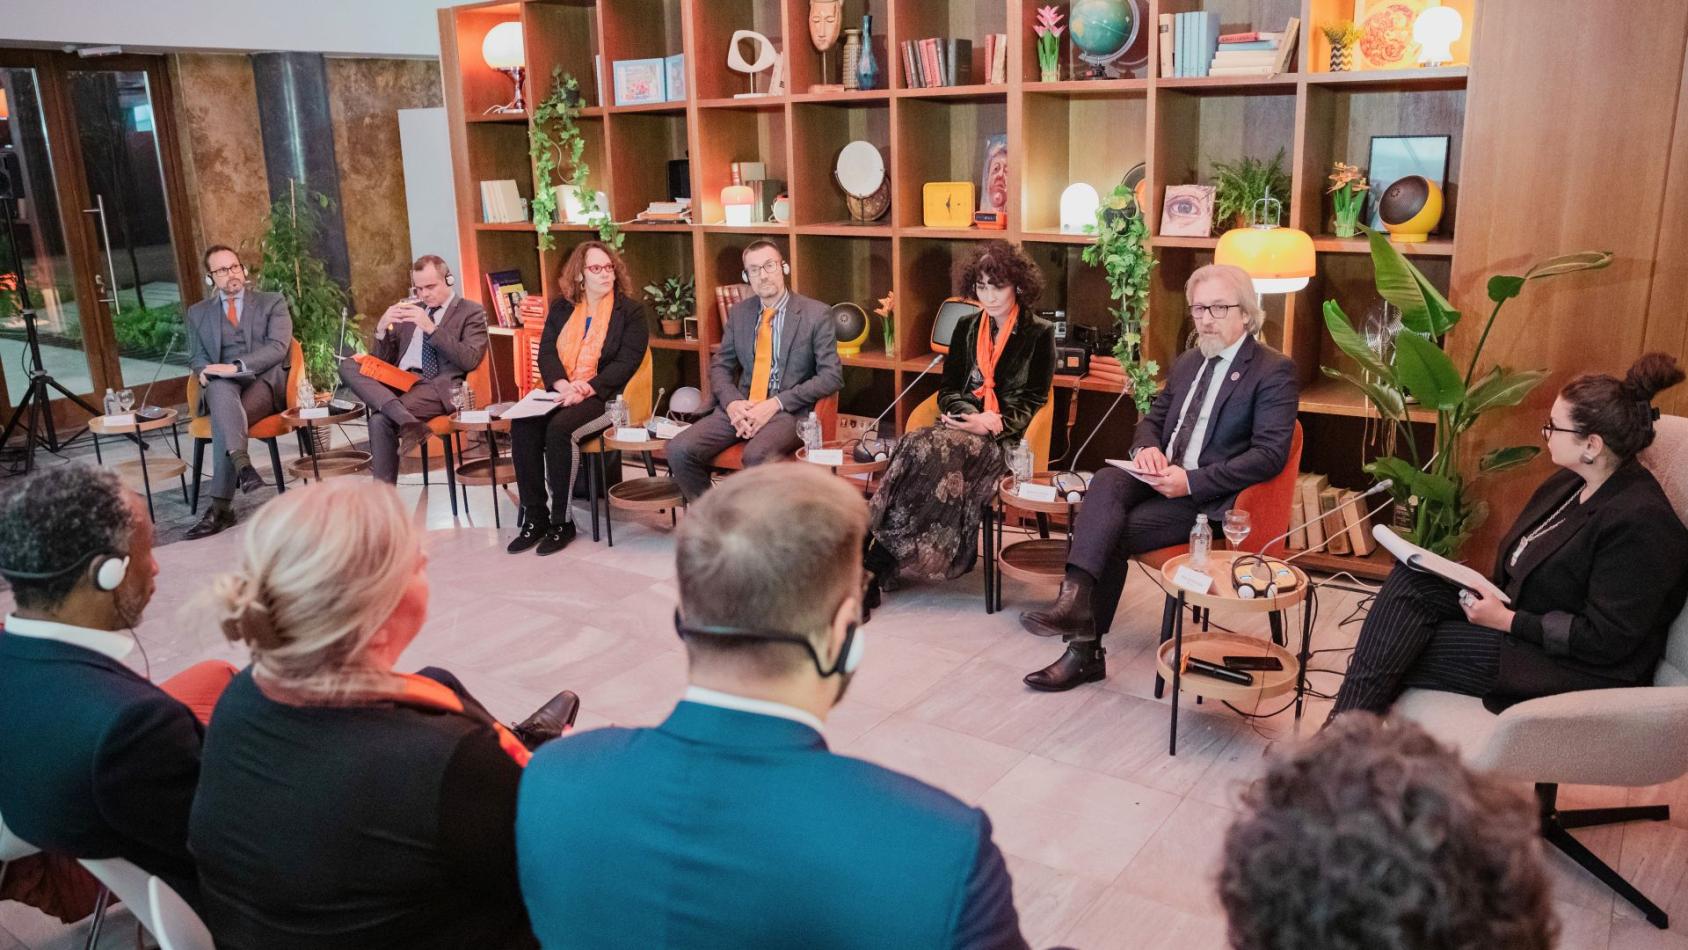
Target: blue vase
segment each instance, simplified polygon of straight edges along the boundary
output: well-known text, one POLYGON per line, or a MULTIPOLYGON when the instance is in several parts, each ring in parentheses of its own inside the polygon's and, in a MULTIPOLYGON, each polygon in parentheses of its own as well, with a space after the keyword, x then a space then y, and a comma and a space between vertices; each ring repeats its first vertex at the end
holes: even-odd
POLYGON ((857 67, 858 89, 867 90, 877 88, 880 76, 880 71, 873 50, 871 27, 872 15, 863 15, 861 35, 861 49, 857 67))

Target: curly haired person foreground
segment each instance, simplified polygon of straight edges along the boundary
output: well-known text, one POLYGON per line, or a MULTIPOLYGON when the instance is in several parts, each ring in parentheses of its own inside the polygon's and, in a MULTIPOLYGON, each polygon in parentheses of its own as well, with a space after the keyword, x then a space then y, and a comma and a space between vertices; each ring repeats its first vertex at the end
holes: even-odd
POLYGON ((1314 739, 1277 758, 1244 795, 1245 814, 1228 831, 1218 889, 1229 920, 1230 945, 1238 950, 1479 950, 1533 950, 1554 946, 1558 931, 1532 805, 1506 784, 1466 769, 1456 755, 1411 723, 1355 712, 1339 719, 1314 739))

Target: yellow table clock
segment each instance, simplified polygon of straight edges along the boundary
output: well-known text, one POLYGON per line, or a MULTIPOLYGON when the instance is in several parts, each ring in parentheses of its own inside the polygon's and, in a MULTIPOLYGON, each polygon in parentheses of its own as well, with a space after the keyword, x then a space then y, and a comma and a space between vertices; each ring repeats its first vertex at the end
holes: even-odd
POLYGON ((968 229, 972 223, 972 215, 976 205, 975 185, 971 182, 959 181, 927 182, 923 187, 923 224, 929 228, 968 229))

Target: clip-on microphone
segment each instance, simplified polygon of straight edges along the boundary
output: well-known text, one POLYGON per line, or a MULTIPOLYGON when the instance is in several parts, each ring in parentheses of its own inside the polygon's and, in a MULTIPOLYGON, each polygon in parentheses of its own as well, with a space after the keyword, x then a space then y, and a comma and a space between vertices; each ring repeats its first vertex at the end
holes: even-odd
MULTIPOLYGON (((1293 582, 1294 575, 1287 565, 1300 557, 1325 547, 1329 543, 1328 539, 1316 548, 1311 548, 1277 562, 1278 566, 1273 568, 1274 560, 1261 553, 1248 553, 1232 561, 1231 577, 1234 590, 1240 598, 1272 597, 1289 588, 1280 581, 1293 582), (1263 570, 1264 578, 1255 572, 1256 565, 1263 570)), ((1308 518, 1261 546, 1259 550, 1263 552, 1279 541, 1334 512, 1338 512, 1362 499, 1387 491, 1393 486, 1393 479, 1384 479, 1365 491, 1334 507, 1330 513, 1323 512, 1313 518, 1308 518)))
POLYGON ((937 354, 904 388, 870 425, 865 431, 863 436, 856 441, 852 451, 852 459, 859 463, 871 463, 885 460, 890 453, 885 441, 878 437, 878 425, 886 416, 908 393, 918 381, 930 372, 943 358, 943 354, 937 354))

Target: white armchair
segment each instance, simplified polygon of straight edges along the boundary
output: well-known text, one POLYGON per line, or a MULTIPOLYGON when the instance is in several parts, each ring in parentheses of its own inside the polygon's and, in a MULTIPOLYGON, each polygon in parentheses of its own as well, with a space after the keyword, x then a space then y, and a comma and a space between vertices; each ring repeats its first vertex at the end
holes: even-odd
MULTIPOLYGON (((1648 921, 1661 929, 1669 927, 1667 914, 1573 837, 1569 829, 1637 820, 1668 820, 1669 810, 1666 805, 1560 811, 1555 803, 1559 784, 1577 784, 1640 787, 1670 782, 1688 772, 1688 609, 1674 622, 1652 687, 1594 690, 1561 694, 1522 702, 1493 716, 1478 698, 1422 689, 1407 690, 1393 709, 1456 748, 1471 765, 1506 777, 1536 783, 1543 837, 1642 911, 1648 921)), ((1655 442, 1641 457, 1663 487, 1681 519, 1688 523, 1688 419, 1669 415, 1658 421, 1655 442)))

